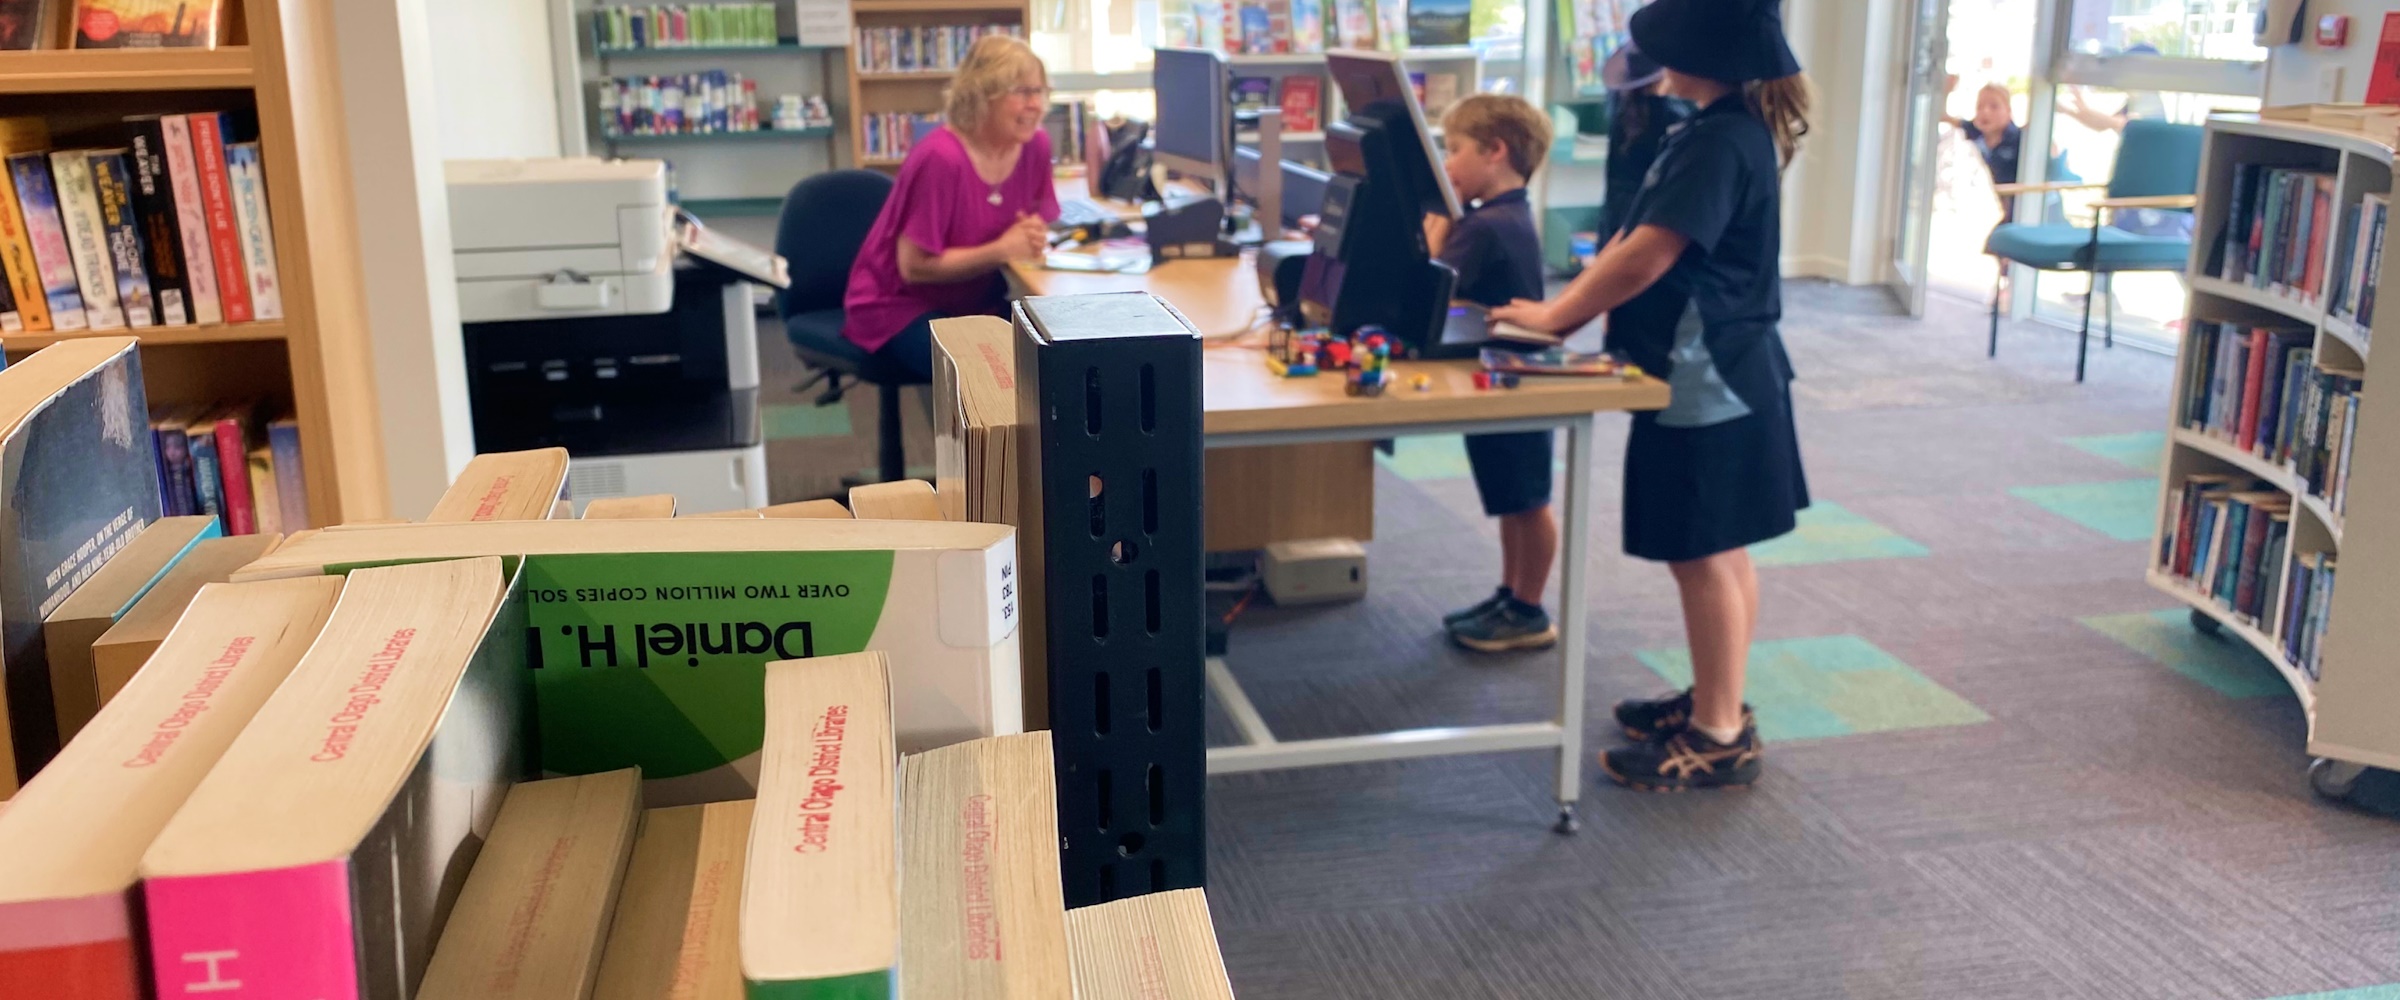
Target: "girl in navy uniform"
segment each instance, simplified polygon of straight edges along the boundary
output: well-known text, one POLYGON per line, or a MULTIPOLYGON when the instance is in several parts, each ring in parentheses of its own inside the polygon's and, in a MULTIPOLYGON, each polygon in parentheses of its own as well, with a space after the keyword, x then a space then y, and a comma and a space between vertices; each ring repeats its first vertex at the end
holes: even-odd
POLYGON ((1761 743, 1742 697, 1748 647, 1758 614, 1758 581, 1745 547, 1788 533, 1808 501, 1788 392, 1791 368, 1779 336, 1780 174, 1806 130, 1807 84, 1786 41, 1776 0, 1658 0, 1631 18, 1632 41, 1665 69, 1664 90, 1697 106, 1693 117, 1671 128, 1640 192, 1601 255, 1554 300, 1515 302, 1492 315, 1538 330, 1570 331, 1606 311, 1610 347, 1669 382, 1674 396, 1667 410, 1634 415, 1625 466, 1624 545, 1630 555, 1668 563, 1680 593, 1695 675, 1693 688, 1658 700, 1623 702, 1615 711, 1632 744, 1602 755, 1603 773, 1632 788, 1666 790, 1747 785, 1759 776, 1761 743))

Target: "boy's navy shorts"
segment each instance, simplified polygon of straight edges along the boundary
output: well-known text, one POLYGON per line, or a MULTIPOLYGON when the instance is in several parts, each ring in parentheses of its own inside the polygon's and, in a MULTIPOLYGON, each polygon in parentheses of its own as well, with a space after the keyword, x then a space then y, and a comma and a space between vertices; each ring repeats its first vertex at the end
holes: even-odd
POLYGON ((1528 512, 1549 505, 1552 495, 1553 432, 1547 430, 1466 436, 1465 447, 1484 511, 1488 516, 1499 517, 1528 512))

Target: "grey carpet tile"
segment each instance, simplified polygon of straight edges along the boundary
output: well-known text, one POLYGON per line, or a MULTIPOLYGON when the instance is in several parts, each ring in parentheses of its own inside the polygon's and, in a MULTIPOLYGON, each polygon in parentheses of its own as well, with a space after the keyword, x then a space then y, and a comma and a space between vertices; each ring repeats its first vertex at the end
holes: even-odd
POLYGON ((1638 938, 1671 961, 1685 982, 1704 984, 1707 997, 1786 1000, 1855 1000, 1942 997, 2050 999, 2083 995, 2040 956, 2017 947, 1998 923, 1969 903, 1956 899, 1906 865, 1885 864, 1842 870, 1767 873, 1740 878, 1681 882, 1627 899, 1638 938))
POLYGON ((1316 996, 1362 1000, 1464 1000, 1471 997, 1517 1000, 1693 1000, 1723 994, 1691 987, 1669 960, 1640 941, 1633 922, 1586 896, 1536 891, 1508 899, 1406 905, 1276 924, 1276 930, 1299 937, 1322 963, 1348 971, 1316 996))
POLYGON ((2248 885, 2279 890, 2297 901, 2334 942, 2352 942, 2378 970, 2377 976, 2339 984, 2345 987, 2400 980, 2400 916, 2391 903, 2400 897, 2400 866, 2389 862, 2400 839, 2390 818, 2329 806, 2297 821, 2288 819, 2214 828, 2204 832, 2164 831, 2153 836, 2171 838, 2169 848, 2248 885))
POLYGON ((2162 841, 2110 830, 2042 841, 1990 844, 1913 855, 1904 863, 1957 901, 1985 915, 2021 948, 2043 957, 2058 975, 2091 996, 2107 998, 2255 998, 2331 989, 2347 983, 2372 982, 2392 971, 2310 912, 2306 903, 2269 887, 2235 879, 2162 841))

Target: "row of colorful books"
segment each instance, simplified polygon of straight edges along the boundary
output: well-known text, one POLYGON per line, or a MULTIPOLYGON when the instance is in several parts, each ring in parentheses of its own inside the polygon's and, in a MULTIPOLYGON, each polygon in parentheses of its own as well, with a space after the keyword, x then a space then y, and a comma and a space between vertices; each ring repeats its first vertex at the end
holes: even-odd
MULTIPOLYGON (((74 25, 69 44, 78 49, 103 48, 215 47, 222 0, 74 0, 68 23, 74 25)), ((61 0, 0 0, 0 49, 33 49, 49 47, 48 31, 61 0)))
POLYGON ((2346 509, 2348 476, 2364 373, 2354 369, 2326 367, 2319 361, 2309 331, 2246 327, 2196 320, 2186 347, 2188 359, 2181 403, 2184 425, 2292 470, 2310 493, 2326 501, 2337 513, 2346 509))
POLYGON ((36 116, 0 119, 0 150, 6 164, 0 194, 0 332, 74 331, 235 323, 282 318, 280 285, 260 151, 251 127, 240 115, 219 112, 130 117, 109 137, 123 146, 52 150, 47 123, 36 116))
POLYGON ((975 41, 990 35, 1023 36, 1022 25, 989 23, 900 26, 857 26, 854 50, 854 68, 861 72, 878 73, 947 71, 958 67, 975 41))
POLYGON ((592 28, 595 45, 602 50, 773 46, 780 42, 775 3, 702 3, 698 4, 603 5, 592 10, 592 28))
POLYGON ((1168 6, 1161 16, 1162 40, 1167 46, 1216 50, 1237 54, 1323 53, 1330 48, 1375 49, 1398 52, 1413 47, 1468 45, 1471 41, 1471 3, 1466 0, 1331 0, 1329 22, 1327 0, 1189 0, 1168 6))
POLYGON ((2197 474, 2184 477, 2161 535, 2159 559, 2164 571, 2278 642, 2286 661, 2312 680, 2320 674, 2320 642, 2328 627, 2337 556, 2332 552, 2298 551, 2292 531, 2292 497, 2252 477, 2239 474, 2197 474))
POLYGON ((2227 219, 2212 265, 2221 279, 2245 284, 2352 317, 2362 326, 2370 322, 2379 270, 2387 196, 2370 193, 2347 205, 2338 205, 2337 177, 2333 172, 2245 163, 2234 168, 2227 219))
POLYGON ((1323 78, 1312 74, 1296 74, 1282 77, 1238 76, 1231 81, 1230 93, 1237 110, 1260 110, 1274 106, 1281 111, 1281 128, 1286 133, 1317 131, 1322 128, 1323 78))
POLYGON ((310 527, 298 425, 290 414, 260 420, 261 407, 255 403, 181 407, 153 417, 152 427, 164 515, 205 515, 223 518, 225 534, 283 533, 310 527))
POLYGON ((2320 680, 2322 665, 2322 641, 2327 631, 2338 560, 2333 552, 2312 552, 2295 556, 2289 592, 2276 636, 2281 643, 2287 660, 2297 666, 2310 681, 2320 680))
POLYGON ((864 156, 871 159, 892 160, 904 158, 914 146, 919 130, 940 124, 942 117, 935 113, 884 112, 860 115, 864 156))
POLYGON ((757 95, 757 81, 740 73, 714 70, 693 73, 614 78, 600 82, 597 101, 604 134, 612 136, 667 135, 758 131, 762 128, 757 95))

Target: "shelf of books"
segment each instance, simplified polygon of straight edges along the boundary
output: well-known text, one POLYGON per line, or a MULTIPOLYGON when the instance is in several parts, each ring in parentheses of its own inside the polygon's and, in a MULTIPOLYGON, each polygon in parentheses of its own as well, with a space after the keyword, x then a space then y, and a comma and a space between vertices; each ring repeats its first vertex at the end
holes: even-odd
POLYGON ((51 0, 23 23, 0 17, 0 344, 13 362, 46 347, 102 334, 138 339, 166 514, 219 514, 229 533, 265 526, 288 530, 383 514, 381 454, 354 240, 349 231, 344 126, 331 82, 330 0, 51 0), (281 463, 282 498, 267 501, 242 485, 276 471, 249 467, 254 455, 281 463), (188 452, 202 444, 221 467, 197 471, 188 452))
POLYGON ((990 33, 1024 37, 1031 12, 1025 0, 853 0, 851 10, 854 23, 849 80, 853 161, 864 168, 897 169, 920 136, 940 122, 944 93, 955 69, 975 40, 990 33))
MULTIPOLYGON (((2195 244, 2188 274, 2192 295, 2181 348, 2150 583, 2193 607, 2196 625, 2250 644, 2287 678, 2309 715, 2311 753, 2360 764, 2400 767, 2400 732, 2388 724, 2400 707, 2400 659, 2390 652, 2390 608, 2400 607, 2400 452, 2400 411, 2385 393, 2366 392, 2379 286, 2395 265, 2385 254, 2394 157, 2392 144, 2363 133, 2306 122, 2245 115, 2211 118, 2203 158, 2195 244)), ((2306 109, 2276 112, 2305 118, 2306 109)))

